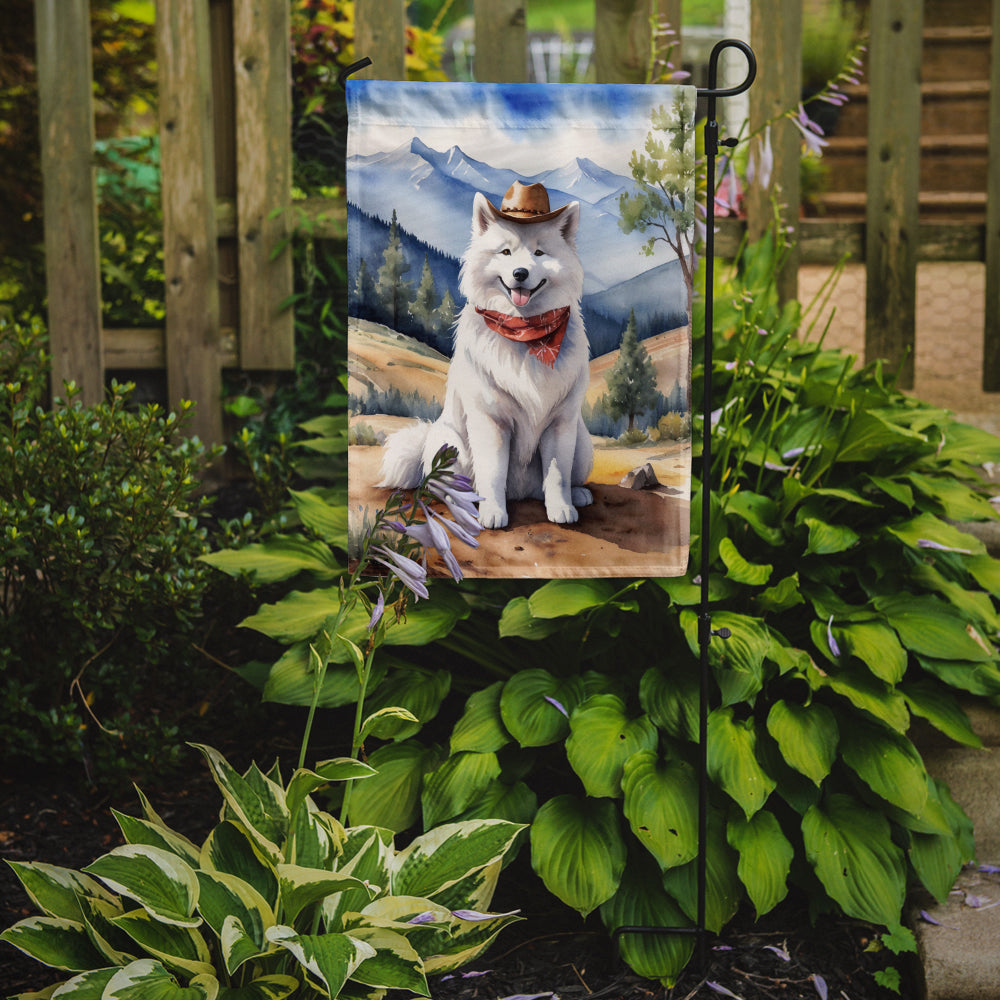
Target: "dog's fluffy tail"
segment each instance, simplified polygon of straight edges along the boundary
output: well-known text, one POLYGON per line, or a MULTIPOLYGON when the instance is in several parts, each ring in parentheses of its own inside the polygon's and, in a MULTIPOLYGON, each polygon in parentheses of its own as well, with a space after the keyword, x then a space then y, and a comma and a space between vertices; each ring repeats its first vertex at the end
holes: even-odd
POLYGON ((395 432, 388 437, 385 447, 381 468, 381 481, 375 485, 381 488, 392 488, 411 489, 417 487, 423 477, 423 452, 431 422, 420 420, 395 432))

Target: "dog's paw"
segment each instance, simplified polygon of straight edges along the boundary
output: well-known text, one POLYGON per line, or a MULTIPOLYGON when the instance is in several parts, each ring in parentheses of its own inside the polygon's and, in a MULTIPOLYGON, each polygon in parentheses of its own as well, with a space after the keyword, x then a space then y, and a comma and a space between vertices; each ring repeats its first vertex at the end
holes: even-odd
POLYGON ((479 510, 479 517, 484 529, 500 529, 506 527, 508 523, 508 515, 506 509, 494 501, 489 500, 485 500, 480 503, 479 510))
POLYGON ((590 490, 583 487, 573 487, 571 493, 572 503, 577 507, 586 506, 593 503, 593 496, 590 490))
POLYGON ((578 521, 579 515, 576 507, 571 504, 546 504, 546 513, 549 520, 555 523, 562 524, 570 524, 578 521))

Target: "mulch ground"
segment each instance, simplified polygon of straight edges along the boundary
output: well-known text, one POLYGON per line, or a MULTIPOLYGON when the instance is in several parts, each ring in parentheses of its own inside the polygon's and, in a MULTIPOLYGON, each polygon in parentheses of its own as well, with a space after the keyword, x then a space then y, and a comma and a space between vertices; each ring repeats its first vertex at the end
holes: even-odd
MULTIPOLYGON (((618 960, 595 915, 585 922, 545 892, 523 855, 502 874, 494 908, 503 911, 520 907, 525 920, 505 930, 487 953, 469 967, 449 978, 431 977, 434 1000, 496 1000, 507 997, 557 997, 563 1000, 685 1000, 731 996, 752 1000, 830 997, 839 1000, 886 1000, 893 995, 875 984, 873 973, 893 964, 903 973, 902 997, 918 995, 903 963, 884 952, 866 950, 873 940, 872 928, 853 921, 825 918, 812 927, 802 901, 789 901, 756 925, 750 914, 740 914, 720 937, 705 939, 705 968, 690 967, 672 990, 637 976, 618 960)), ((0 780, 0 859, 36 860, 78 869, 123 841, 110 809, 140 814, 135 795, 124 791, 111 796, 91 790, 67 777, 7 775, 0 780)), ((192 751, 192 767, 149 793, 153 805, 168 824, 197 840, 207 833, 217 816, 219 796, 199 756, 192 751)), ((0 943, 0 995, 40 989, 60 979, 60 974, 46 969, 8 945, 0 943)), ((0 928, 32 914, 32 907, 7 865, 0 866, 0 928)), ((240 746, 220 744, 236 764, 241 759, 240 746)))

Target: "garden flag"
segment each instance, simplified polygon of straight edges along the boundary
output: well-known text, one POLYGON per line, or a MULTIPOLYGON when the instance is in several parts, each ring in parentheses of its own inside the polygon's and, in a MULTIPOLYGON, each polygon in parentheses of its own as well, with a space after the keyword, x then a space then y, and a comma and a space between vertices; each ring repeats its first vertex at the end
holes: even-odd
POLYGON ((349 502, 353 540, 395 490, 417 487, 441 446, 457 448, 456 471, 472 480, 481 527, 478 549, 456 544, 454 552, 465 575, 481 577, 586 577, 673 576, 687 572, 691 434, 690 363, 693 250, 695 218, 693 87, 386 82, 348 80, 349 502))

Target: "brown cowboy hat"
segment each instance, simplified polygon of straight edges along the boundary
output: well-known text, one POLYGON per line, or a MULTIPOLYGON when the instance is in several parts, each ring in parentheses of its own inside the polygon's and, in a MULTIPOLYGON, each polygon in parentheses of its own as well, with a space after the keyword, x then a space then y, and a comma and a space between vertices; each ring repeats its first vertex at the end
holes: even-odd
POLYGON ((555 218, 565 211, 568 205, 551 212, 547 190, 541 183, 525 185, 515 180, 505 193, 499 209, 490 202, 487 202, 495 217, 521 223, 533 223, 546 221, 555 218))

